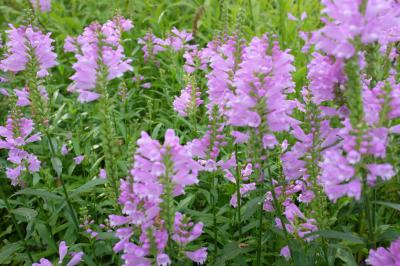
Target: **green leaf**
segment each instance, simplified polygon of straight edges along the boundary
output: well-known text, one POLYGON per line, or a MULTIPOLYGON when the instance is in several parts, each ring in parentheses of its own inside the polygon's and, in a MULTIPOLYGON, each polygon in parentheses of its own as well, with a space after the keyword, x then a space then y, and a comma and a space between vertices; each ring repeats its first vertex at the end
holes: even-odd
POLYGON ((158 137, 160 129, 162 128, 163 124, 159 123, 161 124, 157 124, 157 125, 153 130, 151 135, 153 139, 156 139, 158 137))
POLYGON ((337 239, 347 241, 358 244, 365 244, 365 240, 364 239, 349 232, 343 232, 331 230, 323 230, 319 231, 315 231, 311 233, 304 236, 305 238, 310 236, 314 236, 316 235, 330 239, 337 239))
POLYGON ((194 194, 189 194, 187 197, 180 201, 176 208, 177 210, 181 210, 188 207, 190 203, 194 200, 194 194))
POLYGON ((42 240, 46 242, 47 244, 52 250, 57 251, 58 248, 55 241, 52 236, 51 232, 46 225, 40 222, 39 222, 35 224, 35 226, 36 230, 40 236, 42 240))
POLYGON ((58 177, 60 177, 62 172, 62 168, 63 168, 61 160, 57 157, 53 157, 52 156, 51 161, 53 168, 57 174, 58 177))
POLYGON ((248 248, 242 248, 240 247, 238 242, 231 242, 227 244, 226 244, 222 250, 221 251, 222 256, 218 257, 217 261, 215 265, 223 265, 226 261, 231 260, 243 253, 247 252, 248 248))
POLYGON ((29 195, 41 197, 44 199, 63 200, 64 198, 60 196, 55 193, 50 192, 45 190, 39 189, 35 189, 27 188, 19 191, 12 195, 12 196, 21 195, 29 195))
POLYGON ((104 184, 108 182, 106 179, 93 179, 95 180, 90 180, 90 181, 74 190, 70 195, 71 198, 73 198, 81 194, 89 191, 93 188, 99 185, 100 185, 104 184))
POLYGON ((13 243, 5 245, 0 251, 0 265, 4 264, 12 255, 21 250, 22 250, 23 247, 22 246, 18 241, 17 243, 13 243))
POLYGON ((20 208, 14 209, 12 211, 16 216, 18 218, 23 221, 30 221, 34 219, 38 214, 39 213, 35 210, 29 208, 21 207, 20 208))
POLYGON ((400 211, 400 204, 393 203, 389 202, 379 201, 374 201, 373 203, 380 205, 386 206, 387 207, 392 208, 396 210, 400 211))
POLYGON ((376 235, 376 238, 378 242, 386 241, 390 241, 390 242, 396 239, 400 236, 400 229, 397 228, 389 225, 382 225, 378 227, 376 235))
POLYGON ((13 225, 9 225, 5 230, 2 230, 4 231, 0 233, 0 239, 4 237, 4 236, 12 233, 13 231, 13 225))
POLYGON ((258 203, 261 202, 261 201, 263 197, 259 197, 256 197, 247 202, 243 207, 242 205, 243 212, 242 219, 244 220, 248 220, 259 208, 259 207, 258 203))
POLYGON ((345 261, 345 265, 350 266, 356 266, 358 265, 352 253, 347 250, 343 249, 338 249, 337 252, 336 256, 342 260, 344 263, 345 261))

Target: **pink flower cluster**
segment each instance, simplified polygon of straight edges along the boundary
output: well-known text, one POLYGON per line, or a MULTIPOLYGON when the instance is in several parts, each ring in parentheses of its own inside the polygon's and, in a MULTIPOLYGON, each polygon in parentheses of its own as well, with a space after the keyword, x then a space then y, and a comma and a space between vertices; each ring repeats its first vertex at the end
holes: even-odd
POLYGON ((350 121, 345 112, 338 115, 342 118, 342 123, 343 127, 337 133, 338 137, 341 141, 336 145, 325 151, 323 155, 323 160, 320 165, 322 172, 320 181, 326 193, 331 200, 335 200, 345 195, 360 199, 362 187, 362 177, 360 172, 356 171, 357 165, 363 164, 367 174, 366 178, 368 185, 374 186, 377 182, 379 176, 382 180, 389 180, 395 175, 395 171, 392 165, 385 161, 389 135, 390 132, 398 133, 397 127, 389 128, 382 126, 382 121, 387 121, 393 119, 398 118, 400 114, 398 105, 397 104, 400 86, 395 83, 393 78, 389 78, 390 90, 385 89, 386 85, 382 82, 378 82, 376 86, 370 89, 370 84, 368 80, 363 79, 363 86, 362 95, 365 127, 361 129, 356 129, 351 125, 350 121), (369 157, 374 158, 378 162, 370 163, 362 163, 364 159, 369 157))
POLYGON ((323 0, 322 3, 326 6, 323 10, 332 20, 323 19, 325 26, 316 32, 312 40, 316 44, 316 48, 336 57, 348 59, 354 55, 356 51, 354 44, 358 37, 364 45, 375 41, 388 40, 394 41, 400 38, 398 32, 393 36, 388 37, 394 33, 393 29, 400 27, 400 11, 398 2, 394 0, 369 0, 364 8, 362 5, 363 0, 323 0))
MULTIPOLYGON (((294 84, 291 77, 291 73, 296 68, 292 65, 294 57, 286 51, 281 51, 276 43, 271 48, 267 35, 260 38, 256 37, 244 48, 241 56, 242 60, 234 77, 233 84, 235 91, 234 95, 228 96, 228 124, 235 126, 247 126, 253 128, 257 128, 262 124, 266 124, 270 132, 276 132, 287 131, 292 124, 297 122, 290 115, 295 105, 291 101, 286 99, 287 94, 294 91, 294 84)), ((265 142, 263 146, 273 147, 276 143, 274 135, 264 135, 265 142)))
POLYGON ((198 88, 193 88, 193 84, 189 84, 181 91, 181 95, 179 97, 175 97, 173 104, 174 109, 180 116, 185 117, 194 112, 203 102, 200 97, 201 93, 198 88))
POLYGON ((151 32, 147 33, 144 37, 139 39, 138 43, 143 45, 142 50, 144 54, 144 60, 146 61, 150 58, 152 58, 160 52, 165 51, 169 48, 176 52, 185 51, 189 51, 194 50, 197 46, 188 44, 193 38, 193 35, 184 30, 180 31, 174 27, 171 32, 171 33, 166 39, 162 39, 157 37, 151 32))
POLYGON ((171 129, 166 132, 164 144, 162 146, 158 141, 151 139, 144 131, 138 141, 138 148, 134 157, 134 165, 131 171, 131 178, 121 181, 121 193, 119 201, 123 206, 124 216, 110 215, 110 226, 126 226, 118 229, 116 235, 120 240, 114 247, 114 251, 118 252, 123 251, 122 257, 127 265, 150 265, 154 263, 161 265, 167 265, 171 263, 170 258, 165 249, 171 239, 183 247, 187 257, 196 262, 203 263, 207 255, 202 248, 193 252, 188 250, 187 244, 201 235, 203 224, 194 224, 188 220, 180 213, 174 211, 171 202, 174 197, 184 194, 185 187, 199 183, 197 176, 202 167, 193 160, 187 148, 179 143, 179 139, 171 129), (132 242, 132 236, 139 231, 138 241, 132 242), (173 223, 171 215, 176 215, 173 223), (152 262, 151 257, 157 260, 152 262))
POLYGON ((18 178, 25 172, 34 173, 40 171, 40 162, 36 156, 26 151, 24 148, 27 144, 34 142, 39 141, 41 138, 39 133, 31 135, 34 128, 34 124, 32 120, 25 118, 20 118, 14 119, 9 115, 6 126, 0 126, 0 136, 4 139, 0 139, 0 149, 6 149, 9 151, 7 160, 14 164, 14 168, 7 168, 6 172, 6 176, 10 179, 12 186, 23 185, 22 181, 18 178))
POLYGON ((36 69, 38 77, 44 77, 48 75, 48 69, 57 65, 56 58, 56 54, 54 53, 52 44, 54 40, 50 38, 50 33, 45 35, 40 30, 30 26, 23 26, 16 28, 12 25, 9 25, 11 29, 7 31, 8 39, 6 44, 7 52, 4 59, 0 61, 0 70, 7 72, 9 71, 15 73, 25 70, 27 68, 28 62, 34 60, 38 62, 37 69, 36 69))
POLYGON ((206 52, 205 54, 206 49, 198 49, 197 47, 193 47, 192 49, 185 51, 184 55, 183 56, 185 60, 184 71, 189 74, 190 74, 196 71, 196 70, 200 70, 205 71, 207 68, 207 63, 206 52))
POLYGON ((238 62, 235 56, 237 41, 237 37, 230 37, 222 42, 210 42, 206 48, 202 50, 201 59, 209 63, 211 70, 207 75, 207 84, 208 88, 207 93, 209 102, 207 106, 210 114, 216 105, 221 115, 226 113, 228 100, 233 94, 233 79, 235 71, 235 66, 238 62))
POLYGON ((65 51, 74 53, 77 61, 72 67, 76 72, 71 78, 74 82, 68 90, 79 93, 78 101, 83 102, 90 102, 96 100, 102 95, 95 89, 101 77, 107 80, 111 80, 122 76, 125 72, 133 70, 131 64, 131 59, 126 59, 124 55, 124 50, 121 44, 121 36, 122 32, 129 31, 133 26, 131 21, 118 16, 102 25, 94 23, 84 29, 84 33, 76 38, 67 37, 64 46, 65 51))

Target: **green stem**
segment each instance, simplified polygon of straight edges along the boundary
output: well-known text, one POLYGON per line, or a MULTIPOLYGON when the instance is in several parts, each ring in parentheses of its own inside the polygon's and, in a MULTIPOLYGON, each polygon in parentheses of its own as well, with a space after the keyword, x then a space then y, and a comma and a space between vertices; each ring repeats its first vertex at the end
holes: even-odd
POLYGON ((24 246, 30 262, 32 265, 34 262, 33 258, 28 248, 28 245, 17 222, 17 221, 10 205, 8 199, 5 194, 3 190, 3 186, 1 184, 0 187, 0 193, 5 203, 7 210, 11 217, 13 223, 16 229, 18 235, 24 246))
MULTIPOLYGON (((162 211, 163 217, 165 221, 165 226, 167 230, 169 236, 168 247, 167 245, 168 250, 168 254, 173 254, 174 250, 173 241, 171 241, 171 237, 173 232, 173 213, 174 209, 173 202, 173 184, 170 175, 171 173, 173 176, 173 163, 168 155, 164 160, 164 164, 166 168, 165 174, 162 178, 163 188, 164 186, 163 199, 163 204, 162 211)), ((168 147, 167 154, 171 152, 168 147)))
MULTIPOLYGON (((71 203, 69 196, 68 191, 66 187, 61 173, 58 177, 61 183, 63 190, 64 195, 70 214, 72 218, 77 231, 78 233, 79 231, 79 225, 77 217, 71 203)), ((54 146, 49 133, 50 132, 46 131, 46 136, 48 140, 52 157, 52 158, 56 158, 56 154, 54 146)))
POLYGON ((239 242, 241 241, 242 237, 241 215, 241 204, 240 185, 240 181, 241 177, 239 165, 238 154, 238 146, 239 145, 235 144, 235 150, 236 170, 236 185, 237 205, 237 222, 239 233, 239 242))
MULTIPOLYGON (((114 193, 117 202, 119 197, 119 193, 117 185, 118 175, 118 170, 117 166, 115 162, 113 162, 116 158, 118 154, 115 150, 116 148, 114 141, 115 133, 113 125, 111 121, 111 117, 110 110, 112 104, 109 98, 108 92, 106 90, 107 83, 105 74, 103 74, 99 81, 98 90, 100 92, 101 96, 98 103, 101 123, 101 134, 102 146, 104 154, 105 160, 105 166, 107 174, 110 178, 114 193)), ((120 208, 118 203, 117 205, 119 209, 120 208)))
MULTIPOLYGON (((273 201, 273 206, 278 217, 281 223, 285 238, 291 251, 291 247, 288 235, 281 208, 275 192, 275 186, 273 181, 272 174, 270 167, 270 164, 267 163, 266 168, 267 174, 267 178, 270 184, 270 189, 273 201)), ((262 237, 263 215, 264 212, 263 207, 263 202, 261 202, 259 210, 260 214, 259 219, 259 225, 257 249, 257 261, 256 265, 262 265, 261 261, 262 257, 262 237)), ((259 160, 260 168, 261 169, 256 177, 262 177, 264 182, 265 177, 263 169, 264 169, 264 162, 269 159, 269 153, 267 149, 263 149, 258 153, 266 156, 266 160, 259 160)), ((263 133, 262 127, 260 128, 258 134, 258 143, 262 143, 263 133)))
MULTIPOLYGON (((269 182, 271 187, 271 193, 272 195, 274 208, 281 223, 283 232, 284 232, 284 236, 287 243, 290 251, 292 250, 291 245, 289 239, 289 235, 285 224, 281 207, 275 192, 275 187, 272 176, 271 171, 269 164, 268 164, 266 170, 267 168, 267 173, 269 182)), ((268 151, 266 154, 267 159, 268 161, 269 155, 268 151)))
MULTIPOLYGON (((264 191, 263 186, 264 182, 263 167, 263 163, 261 159, 260 159, 263 154, 263 149, 259 146, 262 142, 262 129, 260 126, 258 134, 258 139, 256 134, 253 139, 258 140, 252 145, 256 145, 254 147, 255 154, 254 163, 255 165, 259 164, 260 168, 255 171, 257 171, 256 176, 256 177, 258 181, 261 177, 262 178, 261 185, 261 192, 262 200, 264 196, 264 191)), ((261 265, 262 257, 262 238, 263 216, 264 212, 263 205, 263 200, 259 203, 259 221, 257 240, 257 254, 256 265, 260 266, 261 265)))
POLYGON ((215 172, 212 172, 211 177, 211 196, 210 198, 212 207, 213 223, 214 244, 214 250, 212 258, 214 258, 212 260, 214 263, 217 257, 218 249, 218 241, 217 222, 216 203, 215 194, 213 193, 217 193, 215 183, 215 172))
POLYGON ((364 212, 365 210, 365 215, 367 220, 368 230, 368 244, 369 248, 375 248, 376 246, 374 236, 374 228, 372 215, 371 210, 371 204, 369 198, 369 187, 367 183, 366 178, 364 178, 363 181, 363 197, 365 205, 364 212))
POLYGON ((79 232, 79 224, 75 213, 71 203, 70 200, 67 189, 65 185, 64 181, 62 177, 62 174, 60 174, 59 179, 61 183, 63 190, 64 195, 67 203, 68 208, 73 220, 74 224, 76 228, 77 232, 79 232))
POLYGON ((262 242, 262 234, 263 218, 263 214, 264 210, 263 209, 263 205, 262 200, 259 205, 259 224, 257 242, 257 258, 256 265, 260 266, 261 264, 262 242))

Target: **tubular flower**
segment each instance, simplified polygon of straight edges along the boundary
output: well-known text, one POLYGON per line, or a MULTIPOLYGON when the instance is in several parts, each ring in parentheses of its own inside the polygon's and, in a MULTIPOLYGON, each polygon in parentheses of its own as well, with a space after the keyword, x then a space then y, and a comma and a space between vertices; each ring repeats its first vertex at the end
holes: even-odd
POLYGON ((369 265, 376 266, 396 266, 400 265, 400 239, 397 239, 391 243, 390 247, 388 248, 379 247, 378 249, 374 250, 370 250, 370 253, 368 258, 365 262, 369 265))
POLYGON ((28 92, 27 88, 24 88, 20 90, 16 89, 14 89, 15 95, 17 96, 17 100, 16 105, 20 107, 22 107, 30 105, 31 103, 29 99, 29 90, 28 92))
POLYGON ((207 258, 207 248, 204 248, 204 247, 197 250, 189 252, 185 252, 186 256, 198 264, 204 264, 207 258))
POLYGON ((9 72, 17 73, 26 69, 28 62, 35 61, 37 62, 37 77, 43 77, 48 75, 48 69, 56 65, 56 55, 53 51, 54 49, 52 45, 54 40, 50 38, 50 33, 45 35, 38 29, 28 26, 27 27, 23 26, 16 28, 12 25, 9 25, 11 29, 7 31, 8 39, 6 44, 7 48, 7 52, 4 59, 0 61, 0 69, 6 72, 11 71, 9 72))
POLYGON ((179 139, 170 128, 166 133, 163 146, 157 141, 150 138, 147 133, 142 132, 141 138, 137 141, 138 146, 133 167, 130 171, 132 178, 121 182, 119 202, 123 205, 123 216, 110 215, 110 226, 126 226, 117 229, 116 235, 120 240, 114 247, 115 252, 124 251, 122 258, 125 260, 125 265, 150 265, 152 261, 151 257, 156 258, 158 265, 168 265, 169 257, 164 251, 171 235, 173 240, 183 245, 194 240, 199 237, 202 231, 202 223, 194 224, 186 221, 181 213, 175 213, 175 223, 171 216, 173 211, 171 203, 173 198, 184 193, 185 187, 199 183, 197 176, 202 167, 193 160, 187 148, 179 144, 179 139), (130 239, 134 233, 133 228, 140 229, 139 241, 133 243, 130 239))
POLYGON ((6 176, 10 179, 12 186, 23 185, 22 181, 18 178, 25 172, 34 173, 40 171, 40 162, 36 156, 24 150, 24 146, 30 143, 38 141, 41 139, 39 134, 30 135, 34 128, 34 124, 32 120, 24 118, 13 119, 10 115, 7 120, 6 126, 0 126, 0 136, 4 139, 0 139, 0 149, 6 149, 9 151, 7 160, 14 164, 15 168, 6 168, 6 176))
POLYGON ((75 91, 79 93, 78 101, 83 102, 90 102, 100 98, 100 93, 95 90, 100 76, 104 76, 108 81, 119 77, 128 71, 132 71, 131 60, 124 57, 123 50, 121 43, 121 36, 122 32, 130 30, 133 26, 131 21, 127 20, 122 17, 116 17, 112 20, 108 21, 102 25, 94 23, 84 29, 84 33, 75 39, 67 37, 64 48, 66 51, 75 53, 77 61, 73 66, 75 73, 71 78, 74 82, 68 90, 75 91))

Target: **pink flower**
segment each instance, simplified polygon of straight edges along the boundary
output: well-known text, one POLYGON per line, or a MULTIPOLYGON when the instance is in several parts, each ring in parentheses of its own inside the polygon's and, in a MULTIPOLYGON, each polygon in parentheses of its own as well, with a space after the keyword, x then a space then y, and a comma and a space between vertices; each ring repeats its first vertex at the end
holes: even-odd
POLYGON ((69 151, 66 144, 63 144, 61 148, 61 154, 64 156, 68 154, 69 152, 69 151))
POLYGON ((47 12, 51 10, 51 0, 31 0, 32 6, 33 6, 35 10, 40 10, 42 12, 47 12))
POLYGON ((33 263, 32 266, 53 266, 53 264, 48 260, 44 258, 42 258, 39 263, 33 263))
POLYGON ((384 164, 369 164, 366 166, 368 170, 367 181, 368 179, 369 184, 374 185, 378 176, 382 178, 382 180, 386 181, 391 179, 395 174, 395 172, 391 164, 386 163, 384 164))
POLYGON ((386 248, 380 247, 378 249, 374 250, 370 250, 370 252, 369 256, 366 261, 367 265, 378 266, 396 266, 400 265, 400 239, 397 239, 391 243, 390 247, 386 248))
POLYGON ((79 264, 82 260, 82 258, 84 254, 83 252, 78 252, 74 254, 72 258, 67 264, 67 266, 74 266, 79 264))
POLYGON ((100 169, 99 177, 102 179, 106 179, 107 178, 107 174, 105 169, 100 169))
POLYGON ((204 247, 197 250, 190 252, 185 252, 185 255, 191 260, 196 263, 201 265, 205 263, 207 259, 207 248, 204 248, 204 247))
POLYGON ((246 143, 248 141, 249 137, 249 135, 248 134, 242 133, 238 131, 232 131, 231 135, 235 138, 234 144, 235 142, 235 144, 239 144, 246 143))
POLYGON ((14 91, 18 99, 17 100, 16 105, 21 107, 30 105, 29 95, 29 91, 25 88, 24 88, 20 90, 16 89, 14 89, 14 91))
POLYGON ((60 241, 59 248, 59 264, 61 264, 68 251, 68 247, 65 242, 66 241, 62 241, 61 243, 60 241))
POLYGON ((80 165, 82 161, 83 161, 85 157, 82 155, 80 155, 74 158, 74 162, 76 165, 80 165))
POLYGON ((160 266, 167 266, 171 264, 171 261, 168 255, 164 253, 162 254, 158 254, 157 257, 157 265, 160 266))
POLYGON ((150 82, 145 82, 147 83, 143 83, 141 86, 141 87, 146 89, 150 89, 152 85, 151 84, 150 82))
POLYGON ((288 246, 286 246, 282 248, 280 252, 280 255, 283 257, 287 260, 288 260, 292 257, 291 256, 290 250, 288 246))

